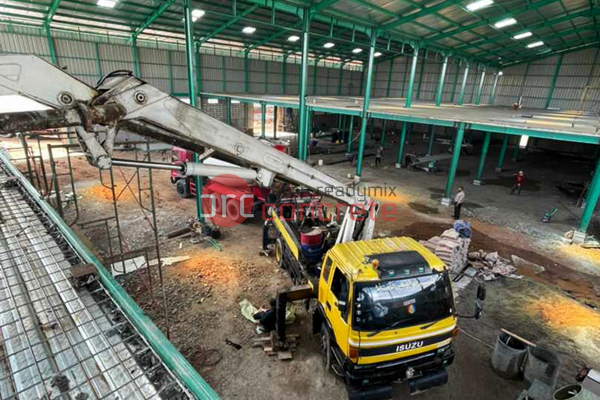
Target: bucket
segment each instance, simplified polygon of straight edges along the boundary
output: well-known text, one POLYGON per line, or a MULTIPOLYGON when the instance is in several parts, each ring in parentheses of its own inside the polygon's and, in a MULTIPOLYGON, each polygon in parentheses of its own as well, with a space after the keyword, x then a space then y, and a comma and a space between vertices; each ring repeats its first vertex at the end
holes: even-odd
POLYGON ((527 353, 527 346, 522 342, 502 332, 498 337, 492 356, 492 365, 495 372, 504 379, 518 379, 520 376, 520 370, 527 353))
POLYGON ((555 400, 565 400, 569 399, 578 400, 596 400, 600 399, 600 397, 596 396, 591 392, 579 385, 570 385, 563 387, 555 392, 553 398, 555 400))
POLYGON ((560 360, 556 354, 548 350, 538 347, 530 347, 528 350, 528 356, 525 364, 524 375, 525 382, 530 385, 537 379, 544 383, 552 388, 556 386, 557 379, 561 364, 560 360))

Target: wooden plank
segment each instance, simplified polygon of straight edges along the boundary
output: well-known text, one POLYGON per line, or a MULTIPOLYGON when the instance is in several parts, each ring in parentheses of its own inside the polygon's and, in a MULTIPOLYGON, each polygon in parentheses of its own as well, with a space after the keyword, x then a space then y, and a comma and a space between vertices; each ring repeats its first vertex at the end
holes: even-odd
POLYGON ((532 347, 537 347, 536 344, 533 343, 511 332, 503 328, 502 327, 501 331, 506 334, 532 347))
POLYGON ((283 360, 289 360, 293 358, 292 352, 290 351, 279 351, 278 354, 278 359, 283 360))

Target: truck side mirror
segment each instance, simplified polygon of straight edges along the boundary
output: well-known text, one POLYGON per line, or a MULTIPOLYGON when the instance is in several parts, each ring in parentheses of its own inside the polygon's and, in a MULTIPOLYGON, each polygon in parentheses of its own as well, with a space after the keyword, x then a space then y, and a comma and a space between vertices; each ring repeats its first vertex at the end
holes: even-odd
POLYGON ((481 301, 484 301, 486 298, 486 288, 484 283, 482 282, 480 282, 477 289, 477 299, 481 301))
POLYGON ((338 301, 337 306, 338 309, 342 314, 346 312, 347 310, 347 305, 346 301, 338 301))

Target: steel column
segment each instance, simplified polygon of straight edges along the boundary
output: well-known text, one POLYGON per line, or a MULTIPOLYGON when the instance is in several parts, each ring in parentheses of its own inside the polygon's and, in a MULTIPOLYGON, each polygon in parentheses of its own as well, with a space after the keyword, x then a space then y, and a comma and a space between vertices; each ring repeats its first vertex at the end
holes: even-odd
POLYGON ((389 70, 388 72, 388 76, 386 92, 386 97, 390 97, 391 81, 393 70, 394 61, 395 57, 394 57, 389 60, 390 64, 389 70))
POLYGON ((302 33, 302 49, 300 73, 299 92, 299 122, 300 120, 298 147, 298 159, 305 162, 307 158, 308 132, 307 119, 306 95, 308 79, 308 62, 309 40, 310 18, 310 12, 309 8, 304 8, 302 16, 303 20, 302 33))
POLYGON ((517 141, 515 147, 513 151, 513 155, 512 156, 511 161, 516 162, 518 161, 519 156, 520 144, 521 136, 517 136, 517 141))
POLYGON ((244 60, 244 89, 245 93, 249 93, 249 53, 245 51, 244 60))
POLYGON ((498 81, 501 73, 499 72, 495 74, 495 77, 491 94, 490 100, 490 104, 494 104, 495 102, 495 97, 498 81))
POLYGON ((343 62, 340 66, 340 68, 338 80, 338 84, 337 95, 340 96, 341 96, 342 92, 343 72, 344 63, 343 62))
MULTIPOLYGON (((167 62, 168 82, 168 90, 170 95, 172 95, 174 91, 173 73, 172 66, 172 54, 170 50, 167 50, 167 62)), ((190 100, 191 102, 191 98, 190 96, 190 100)), ((187 47, 187 42, 186 45, 187 47)))
POLYGON ((456 89, 458 83, 458 79, 460 74, 460 64, 461 63, 457 64, 457 70, 455 75, 453 84, 451 92, 450 101, 452 104, 454 101, 456 89))
POLYGON ((466 63, 462 81, 458 102, 458 106, 463 105, 464 97, 465 92, 468 78, 469 70, 469 64, 467 61, 466 63))
POLYGON ((371 37, 368 64, 367 78, 364 97, 363 107, 361 115, 362 120, 361 123, 361 129, 359 139, 359 143, 355 179, 354 177, 355 183, 359 181, 362 174, 362 167, 366 137, 366 131, 368 119, 368 111, 370 103, 371 89, 372 79, 374 67, 374 56, 376 43, 378 34, 376 29, 371 29, 370 35, 371 37))
POLYGON ((103 75, 102 70, 101 60, 100 57, 99 45, 96 41, 94 44, 95 55, 96 67, 98 76, 98 80, 102 79, 103 75))
POLYGON ((485 164, 485 162, 489 147, 491 140, 491 132, 487 131, 485 135, 483 144, 482 151, 478 168, 475 179, 473 182, 474 185, 481 185, 481 182, 485 164))
POLYGON ((596 161, 596 166, 592 180, 588 188, 588 194, 586 197, 586 201, 583 213, 580 222, 578 230, 581 232, 586 232, 590 222, 598 201, 600 194, 600 158, 596 161))
POLYGON ((476 97, 474 102, 476 106, 477 105, 481 105, 480 104, 482 93, 485 78, 486 70, 484 65, 482 72, 476 97))
POLYGON ((403 164, 403 160, 405 145, 406 138, 407 134, 407 130, 408 122, 403 122, 403 125, 399 141, 397 156, 396 168, 401 168, 403 164))
POLYGON ((495 170, 497 172, 501 172, 503 168, 503 165, 507 149, 510 136, 505 134, 503 137, 503 140, 500 152, 497 166, 495 170))
POLYGON ((43 29, 46 35, 46 36, 48 47, 51 63, 55 65, 58 65, 57 54, 54 39, 52 38, 50 25, 46 22, 43 26, 43 29))
MULTIPOLYGON (((197 107, 197 92, 195 86, 195 78, 194 74, 195 70, 194 63, 194 44, 193 29, 190 5, 190 0, 184 0, 183 4, 185 37, 187 72, 189 103, 192 107, 197 107)), ((197 176, 195 177, 196 197, 196 203, 197 217, 199 221, 204 221, 201 201, 202 187, 202 182, 201 177, 197 176)), ((171 51, 168 52, 169 70, 170 89, 173 93, 172 69, 171 58, 171 51)), ((199 155, 194 153, 193 158, 194 162, 199 162, 199 155)))
POLYGON ((140 70, 139 51, 137 45, 137 39, 133 39, 131 43, 132 49, 133 62, 134 70, 134 76, 138 78, 140 78, 141 75, 140 70))
POLYGON ((226 110, 226 122, 228 125, 232 125, 232 121, 231 98, 226 98, 225 104, 226 110))
POLYGON ((261 103, 261 138, 265 139, 266 129, 266 105, 265 103, 261 103))
POLYGON ((352 152, 353 132, 354 117, 352 114, 350 117, 348 134, 347 147, 347 153, 351 153, 352 152))
POLYGON ((437 96, 436 101, 436 106, 440 108, 442 100, 443 94, 443 90, 446 72, 448 61, 449 56, 445 56, 444 59, 442 67, 440 79, 437 96))
POLYGON ((428 131, 429 137, 428 146, 426 155, 428 156, 432 155, 433 147, 435 139, 435 134, 434 127, 433 125, 429 125, 428 131))
POLYGON ((380 141, 381 146, 385 146, 386 140, 386 132, 387 120, 383 120, 382 135, 380 141))
POLYGON ((455 138, 454 146, 451 163, 444 195, 442 202, 443 205, 450 205, 451 201, 451 196, 455 177, 460 155, 464 134, 465 127, 465 123, 460 123, 455 138))
POLYGON ((411 72, 410 72, 408 88, 405 105, 405 108, 410 108, 412 103, 413 90, 414 86, 414 82, 416 71, 419 48, 415 47, 412 61, 411 72))
POLYGON ((287 61, 288 55, 286 54, 283 59, 282 68, 282 77, 281 86, 282 94, 284 94, 285 96, 286 91, 287 71, 287 61))
POLYGON ((556 66, 550 86, 548 92, 545 104, 545 109, 549 108, 553 95, 562 64, 564 54, 561 54, 558 59, 556 66))

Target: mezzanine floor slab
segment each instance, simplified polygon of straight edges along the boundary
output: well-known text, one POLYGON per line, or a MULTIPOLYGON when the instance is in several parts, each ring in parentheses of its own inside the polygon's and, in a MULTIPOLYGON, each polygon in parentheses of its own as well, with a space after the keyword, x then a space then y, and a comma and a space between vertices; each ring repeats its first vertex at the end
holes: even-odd
MULTIPOLYGON (((462 123, 468 124, 467 128, 517 135, 526 135, 551 139, 594 144, 600 144, 600 118, 595 113, 572 110, 523 109, 517 110, 504 106, 466 104, 462 105, 445 104, 437 108, 433 102, 413 101, 411 108, 405 108, 405 98, 372 98, 369 109, 372 118, 378 118, 445 126, 453 126, 462 123)), ((360 115, 363 104, 363 97, 341 96, 308 96, 307 103, 309 110, 351 115, 360 115)), ((202 93, 202 96, 209 98, 229 98, 247 103, 262 103, 270 105, 298 108, 298 95, 258 95, 214 93, 202 93)))

